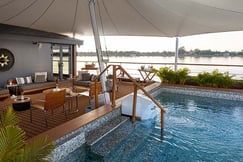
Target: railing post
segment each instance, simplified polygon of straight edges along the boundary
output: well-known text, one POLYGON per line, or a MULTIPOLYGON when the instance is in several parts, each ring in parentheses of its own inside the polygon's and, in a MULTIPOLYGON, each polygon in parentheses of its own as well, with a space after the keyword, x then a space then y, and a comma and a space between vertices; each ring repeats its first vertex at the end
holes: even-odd
MULTIPOLYGON (((116 74, 116 70, 119 69, 123 71, 133 83, 134 87, 133 103, 132 116, 132 121, 134 124, 136 117, 136 110, 137 96, 137 92, 138 88, 142 90, 147 97, 149 98, 160 108, 161 112, 161 129, 165 128, 164 127, 164 113, 166 112, 164 108, 146 91, 125 71, 122 67, 118 65, 118 66, 113 65, 113 77, 112 94, 112 105, 115 105, 115 92, 116 74)), ((95 106, 97 109, 98 105, 98 91, 97 86, 98 88, 97 82, 97 78, 95 81, 95 106)), ((106 71, 110 66, 110 64, 105 70, 100 73, 100 75, 106 71)))
POLYGON ((112 105, 114 108, 115 104, 115 96, 116 92, 115 94, 116 88, 116 67, 117 66, 113 65, 113 73, 112 86, 112 105))
POLYGON ((134 123, 135 122, 136 114, 136 110, 137 96, 137 86, 138 85, 134 84, 134 91, 133 100, 133 104, 132 117, 132 122, 134 123))
POLYGON ((98 86, 97 83, 98 85, 96 78, 95 81, 95 109, 98 108, 98 86))
POLYGON ((164 129, 164 110, 163 112, 161 108, 160 113, 161 111, 161 122, 160 120, 161 124, 161 129, 164 129))

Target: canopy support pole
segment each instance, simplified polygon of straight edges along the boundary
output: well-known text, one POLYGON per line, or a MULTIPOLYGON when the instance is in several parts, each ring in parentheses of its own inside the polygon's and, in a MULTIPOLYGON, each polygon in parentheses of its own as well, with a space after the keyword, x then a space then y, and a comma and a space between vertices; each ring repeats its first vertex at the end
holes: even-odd
MULTIPOLYGON (((96 19, 95 8, 95 0, 89 0, 89 8, 91 20, 92 28, 93 30, 95 43, 97 56, 99 65, 99 69, 101 73, 105 68, 104 63, 102 57, 103 59, 102 54, 102 52, 100 40, 98 28, 96 19)), ((101 79, 102 88, 105 93, 106 91, 106 86, 105 81, 106 81, 105 77, 105 73, 104 72, 101 76, 100 81, 101 79)))
POLYGON ((178 37, 176 37, 176 41, 175 54, 175 59, 174 70, 176 71, 177 70, 178 56, 178 47, 179 41, 178 37))

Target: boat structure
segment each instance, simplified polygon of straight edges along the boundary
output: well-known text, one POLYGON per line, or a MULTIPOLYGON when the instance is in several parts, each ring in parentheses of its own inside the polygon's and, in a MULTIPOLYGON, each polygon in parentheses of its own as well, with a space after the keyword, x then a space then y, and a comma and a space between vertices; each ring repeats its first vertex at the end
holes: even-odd
MULTIPOLYGON (((158 114, 157 110, 158 110, 156 105, 147 97, 141 94, 139 94, 137 95, 136 112, 136 118, 143 120, 154 119, 157 115, 158 114)), ((130 94, 122 100, 122 114, 128 116, 132 116, 133 99, 134 95, 132 94, 130 94)))

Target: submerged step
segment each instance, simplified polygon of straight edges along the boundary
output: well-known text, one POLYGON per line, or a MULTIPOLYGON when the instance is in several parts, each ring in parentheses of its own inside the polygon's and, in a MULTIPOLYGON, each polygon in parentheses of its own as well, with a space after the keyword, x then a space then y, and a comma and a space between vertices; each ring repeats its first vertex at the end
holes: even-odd
POLYGON ((123 123, 127 121, 128 119, 129 121, 129 117, 121 116, 119 116, 112 119, 105 124, 90 132, 86 134, 86 146, 90 147, 96 143, 105 136, 115 129, 123 123))
POLYGON ((91 145, 90 151, 93 155, 97 155, 97 157, 103 158, 110 153, 113 147, 114 147, 127 137, 133 130, 133 127, 131 121, 127 121, 125 122, 107 135, 105 136, 100 140, 92 146, 91 145))
POLYGON ((133 125, 131 121, 126 121, 121 125, 108 134, 96 143, 90 148, 90 152, 89 157, 97 159, 100 161, 128 161, 136 156, 136 151, 143 147, 144 144, 146 140, 151 132, 154 125, 150 122, 147 123, 143 121, 136 121, 133 125))
POLYGON ((136 124, 133 131, 128 135, 126 139, 125 139, 120 143, 113 148, 111 152, 104 157, 105 161, 124 161, 124 162, 128 161, 133 158, 137 155, 137 150, 141 150, 139 149, 142 148, 145 142, 149 136, 152 130, 151 126, 150 128, 149 128, 139 122, 139 123, 136 124))

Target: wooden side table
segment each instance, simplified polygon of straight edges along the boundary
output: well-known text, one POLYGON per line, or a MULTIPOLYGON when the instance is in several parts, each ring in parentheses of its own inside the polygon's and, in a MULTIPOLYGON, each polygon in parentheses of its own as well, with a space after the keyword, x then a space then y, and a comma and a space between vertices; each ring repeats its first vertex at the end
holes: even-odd
POLYGON ((4 103, 7 105, 12 105, 13 109, 16 111, 22 111, 30 109, 30 107, 31 99, 28 97, 21 98, 19 95, 18 97, 14 98, 10 98, 10 97, 4 100, 4 103))
POLYGON ((97 75, 99 73, 99 69, 96 67, 89 67, 87 68, 86 66, 85 68, 81 68, 81 70, 90 71, 91 70, 96 71, 97 75))
POLYGON ((12 104, 14 110, 17 111, 22 111, 30 109, 30 103, 31 101, 29 97, 26 97, 22 98, 18 98, 14 99, 14 102, 12 104))
POLYGON ((138 70, 144 81, 145 82, 151 81, 155 75, 155 73, 150 70, 142 69, 138 69, 138 70))
POLYGON ((68 105, 69 103, 69 112, 71 110, 73 105, 72 100, 74 97, 76 102, 75 107, 77 108, 69 113, 75 113, 79 111, 78 98, 80 96, 79 93, 77 93, 70 91, 71 92, 67 93, 66 98, 68 98, 68 103, 69 101, 68 105))

